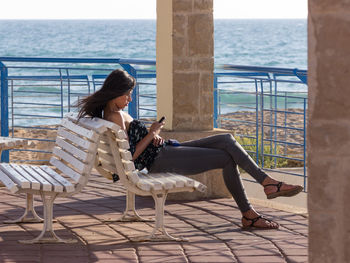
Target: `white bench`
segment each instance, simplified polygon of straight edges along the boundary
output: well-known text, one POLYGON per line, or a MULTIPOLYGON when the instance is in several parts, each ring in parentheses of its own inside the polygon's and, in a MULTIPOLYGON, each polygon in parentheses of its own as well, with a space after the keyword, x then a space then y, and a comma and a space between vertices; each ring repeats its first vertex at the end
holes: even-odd
POLYGON ((134 239, 134 241, 162 241, 169 240, 182 241, 185 239, 174 237, 167 233, 164 227, 164 206, 166 199, 168 193, 190 191, 198 190, 201 191, 206 191, 206 186, 197 181, 181 175, 170 173, 160 173, 154 174, 150 173, 146 174, 136 170, 129 150, 129 145, 125 132, 117 125, 111 122, 101 119, 93 119, 104 126, 108 127, 108 130, 101 136, 97 154, 98 158, 95 159, 95 169, 103 176, 109 179, 112 179, 113 174, 117 174, 127 191, 126 196, 127 201, 125 211, 119 221, 145 221, 140 217, 135 209, 135 194, 143 196, 152 196, 155 203, 155 226, 152 232, 147 236, 134 239))
POLYGON ((18 194, 26 193, 26 208, 23 216, 15 220, 4 222, 8 223, 33 222, 44 222, 42 231, 36 239, 28 240, 20 240, 21 243, 53 243, 60 242, 67 243, 76 242, 76 240, 66 239, 61 239, 55 234, 52 226, 53 218, 53 206, 54 200, 58 197, 69 197, 76 193, 81 191, 88 181, 96 157, 97 149, 101 134, 107 130, 103 124, 90 118, 84 118, 78 123, 67 118, 64 118, 61 125, 58 130, 55 147, 53 149, 53 155, 50 162, 54 169, 46 165, 39 166, 16 164, 0 163, 0 179, 10 192, 18 194), (33 206, 33 195, 40 195, 43 201, 44 209, 44 219, 40 218, 36 213, 33 206))
POLYGON ((180 241, 185 239, 174 237, 168 234, 164 227, 164 205, 168 193, 199 190, 204 192, 207 188, 197 181, 181 175, 168 173, 150 174, 142 173, 135 169, 130 152, 126 134, 117 124, 97 118, 83 118, 78 122, 75 114, 70 113, 63 119, 61 127, 59 127, 56 142, 50 162, 58 172, 47 166, 37 166, 0 163, 0 179, 12 193, 26 193, 26 209, 22 217, 7 223, 34 222, 44 222, 43 230, 38 237, 32 240, 22 240, 21 243, 49 243, 59 242, 68 243, 77 241, 57 237, 52 228, 53 214, 53 203, 56 197, 68 197, 80 191, 87 184, 93 165, 99 173, 108 179, 112 179, 112 174, 117 174, 127 191, 126 196, 126 209, 120 220, 125 221, 144 221, 135 210, 135 194, 145 196, 152 196, 155 202, 155 226, 151 234, 134 240, 137 241, 156 241, 173 240, 180 241), (39 218, 33 207, 33 194, 41 195, 44 206, 44 219, 39 218), (51 234, 49 238, 43 237, 46 233, 51 234), (162 235, 156 235, 159 230, 162 235))

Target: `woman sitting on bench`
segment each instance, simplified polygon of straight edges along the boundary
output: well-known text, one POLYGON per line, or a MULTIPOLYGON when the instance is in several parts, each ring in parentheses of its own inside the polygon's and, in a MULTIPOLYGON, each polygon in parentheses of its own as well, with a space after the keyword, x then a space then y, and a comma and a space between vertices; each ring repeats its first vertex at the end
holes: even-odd
POLYGON ((270 229, 277 229, 279 224, 263 217, 257 213, 249 202, 242 184, 238 166, 242 168, 264 187, 264 191, 268 199, 284 196, 293 196, 302 191, 303 187, 298 185, 291 185, 277 181, 265 173, 254 161, 231 134, 222 134, 185 142, 164 141, 159 135, 164 124, 164 120, 152 124, 148 130, 142 122, 135 120, 123 110, 132 100, 131 95, 137 81, 126 72, 118 69, 111 72, 106 79, 101 89, 77 103, 80 108, 79 117, 89 116, 103 118, 120 126, 127 133, 135 167, 140 170, 146 167, 151 173, 164 172, 170 172, 185 175, 191 175, 214 169, 222 168, 225 184, 235 200, 242 214, 242 224, 244 229, 252 227, 270 229))

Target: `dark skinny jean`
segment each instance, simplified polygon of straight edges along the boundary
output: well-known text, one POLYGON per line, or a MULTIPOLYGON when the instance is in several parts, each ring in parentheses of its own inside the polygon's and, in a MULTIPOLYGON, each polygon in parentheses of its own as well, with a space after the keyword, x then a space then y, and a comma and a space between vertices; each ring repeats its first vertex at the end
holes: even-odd
POLYGON ((225 184, 235 200, 241 212, 246 212, 252 208, 248 200, 243 186, 238 168, 238 165, 254 178, 258 183, 262 184, 267 175, 264 171, 262 171, 254 161, 242 147, 234 138, 231 134, 221 134, 204 138, 197 140, 193 140, 181 143, 181 146, 166 146, 158 154, 150 168, 150 172, 171 172, 186 175, 191 175, 201 173, 209 170, 222 168, 224 180, 225 184))

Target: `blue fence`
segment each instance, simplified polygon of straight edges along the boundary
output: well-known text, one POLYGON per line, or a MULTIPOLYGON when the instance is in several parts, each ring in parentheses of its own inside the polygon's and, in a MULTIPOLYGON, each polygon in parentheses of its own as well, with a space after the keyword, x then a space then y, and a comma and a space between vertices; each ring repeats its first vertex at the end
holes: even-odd
MULTIPOLYGON (((24 149, 17 149, 16 156, 21 156, 20 152, 30 152, 31 159, 25 161, 40 162, 47 160, 39 156, 47 156, 50 142, 54 141, 54 137, 48 139, 44 134, 50 134, 50 130, 55 131, 57 125, 66 112, 74 111, 76 101, 81 97, 85 96, 99 89, 107 75, 116 68, 123 68, 136 78, 137 85, 133 93, 133 100, 129 105, 127 111, 135 118, 140 118, 147 122, 156 119, 156 84, 155 61, 118 59, 97 59, 59 58, 30 58, 0 57, 1 83, 1 136, 24 137, 32 142, 32 148, 24 149)), ((9 151, 4 151, 1 161, 9 161, 9 151)), ((12 161, 22 161, 19 157, 12 161)))
MULTIPOLYGON (((122 59, 68 58, 30 58, 0 57, 1 87, 1 135, 25 138, 31 141, 32 145, 26 149, 18 149, 13 151, 13 159, 11 153, 11 161, 43 162, 47 160, 50 153, 49 149, 55 137, 49 135, 56 130, 56 126, 65 113, 76 110, 74 104, 79 98, 91 93, 99 88, 110 71, 116 68, 122 68, 126 70, 137 79, 137 86, 133 94, 133 101, 129 104, 128 111, 134 118, 142 119, 147 122, 152 122, 156 117, 156 82, 155 61, 122 59), (21 152, 25 153, 21 159, 21 152)), ((245 147, 265 169, 278 169, 287 174, 304 177, 304 184, 306 188, 306 148, 307 74, 306 70, 263 67, 253 67, 228 65, 214 72, 214 127, 234 130, 237 138, 240 138, 245 147), (299 166, 302 171, 294 172, 290 169, 280 169, 281 166, 299 166)), ((9 154, 6 150, 2 156, 2 161, 9 161, 9 154)))
POLYGON ((234 130, 236 138, 240 138, 243 145, 265 170, 278 169, 279 173, 283 173, 296 176, 303 177, 304 186, 306 190, 306 129, 307 107, 307 74, 305 70, 263 67, 254 67, 227 65, 215 73, 214 80, 215 121, 214 127, 234 130), (285 169, 285 167, 300 167, 296 169, 285 169))

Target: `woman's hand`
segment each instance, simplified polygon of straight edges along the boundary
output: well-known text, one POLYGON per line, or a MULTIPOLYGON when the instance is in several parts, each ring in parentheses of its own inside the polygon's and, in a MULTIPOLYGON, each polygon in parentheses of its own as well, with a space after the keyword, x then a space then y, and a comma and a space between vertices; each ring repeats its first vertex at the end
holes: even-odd
POLYGON ((153 140, 153 145, 157 147, 158 146, 160 146, 164 144, 164 139, 158 135, 156 135, 153 140))
POLYGON ((160 122, 156 122, 152 123, 152 124, 149 130, 149 131, 154 137, 154 138, 159 135, 160 132, 162 127, 164 126, 164 122, 158 123, 160 122))
POLYGON ((133 160, 135 160, 147 147, 150 143, 153 143, 153 145, 158 146, 163 144, 164 143, 164 139, 161 137, 159 135, 160 132, 165 123, 164 122, 158 123, 160 122, 154 122, 149 129, 149 133, 140 141, 137 143, 135 152, 134 152, 133 156, 133 160))

